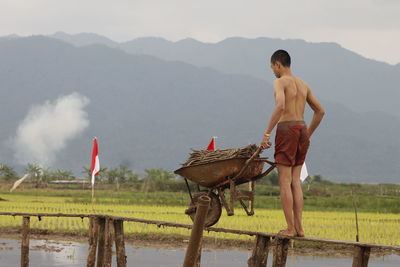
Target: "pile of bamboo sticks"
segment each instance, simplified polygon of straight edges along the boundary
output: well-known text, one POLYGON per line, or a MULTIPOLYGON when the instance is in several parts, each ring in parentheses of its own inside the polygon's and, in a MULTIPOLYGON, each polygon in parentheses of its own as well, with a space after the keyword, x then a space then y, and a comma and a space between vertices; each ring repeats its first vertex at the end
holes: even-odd
POLYGON ((227 149, 222 149, 213 151, 211 150, 193 150, 188 159, 182 166, 184 167, 201 164, 214 162, 216 161, 229 159, 236 158, 250 158, 254 153, 257 149, 257 146, 254 144, 252 144, 247 146, 239 148, 227 149))

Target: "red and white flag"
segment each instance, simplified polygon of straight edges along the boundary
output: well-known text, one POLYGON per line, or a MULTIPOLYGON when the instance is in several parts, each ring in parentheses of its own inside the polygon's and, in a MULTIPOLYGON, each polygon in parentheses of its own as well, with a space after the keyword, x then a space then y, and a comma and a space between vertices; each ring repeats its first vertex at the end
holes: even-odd
POLYGON ((215 138, 217 137, 213 136, 210 143, 209 144, 206 150, 210 150, 215 151, 216 149, 215 138))
POLYGON ((97 140, 95 137, 93 140, 92 161, 91 162, 91 175, 92 177, 91 182, 94 186, 95 176, 97 176, 100 169, 100 164, 98 154, 98 147, 97 140))

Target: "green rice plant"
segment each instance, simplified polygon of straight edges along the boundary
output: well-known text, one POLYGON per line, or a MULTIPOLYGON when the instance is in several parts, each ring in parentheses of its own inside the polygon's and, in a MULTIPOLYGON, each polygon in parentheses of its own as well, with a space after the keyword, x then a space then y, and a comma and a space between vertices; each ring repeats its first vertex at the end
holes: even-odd
MULTIPOLYGON (((93 204, 85 202, 79 203, 71 202, 69 197, 64 195, 58 196, 43 196, 39 197, 31 194, 23 195, 14 195, 10 194, 6 196, 9 201, 0 201, 0 209, 4 212, 58 213, 89 214, 105 214, 118 216, 139 218, 188 224, 192 223, 190 219, 184 212, 187 203, 167 206, 159 204, 155 205, 145 204, 120 204, 112 198, 103 202, 97 202, 93 204)), ((341 211, 310 211, 306 210, 303 214, 304 228, 307 236, 321 238, 355 241, 356 231, 354 213, 341 211)), ((367 242, 392 245, 400 245, 400 215, 395 213, 381 213, 359 212, 360 242, 367 242)), ((242 209, 236 209, 235 216, 227 217, 224 211, 216 227, 274 233, 285 227, 283 211, 275 209, 255 209, 255 216, 247 216, 242 209)), ((46 230, 53 230, 69 232, 79 232, 88 230, 88 219, 65 217, 42 217, 40 221, 38 217, 32 216, 31 221, 31 227, 46 230)), ((125 222, 124 229, 127 234, 139 234, 143 237, 162 234, 169 235, 189 236, 190 230, 181 228, 163 227, 159 228, 155 225, 131 222, 125 222)), ((13 228, 20 227, 22 222, 21 217, 6 216, 0 215, 0 228, 13 228)), ((255 237, 221 233, 205 232, 205 236, 212 238, 219 238, 235 240, 251 240, 255 237)))

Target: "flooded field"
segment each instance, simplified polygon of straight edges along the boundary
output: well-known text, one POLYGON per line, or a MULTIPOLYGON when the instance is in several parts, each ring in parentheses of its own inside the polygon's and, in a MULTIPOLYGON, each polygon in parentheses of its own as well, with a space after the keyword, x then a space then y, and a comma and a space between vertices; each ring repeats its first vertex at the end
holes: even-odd
MULTIPOLYGON (((30 266, 52 267, 57 266, 86 266, 86 259, 89 245, 82 243, 68 241, 38 240, 30 240, 30 266)), ((128 262, 128 266, 146 266, 150 267, 173 266, 182 266, 185 250, 180 248, 178 249, 138 247, 127 245, 126 250, 128 262)), ((250 256, 251 252, 242 250, 203 250, 202 257, 202 266, 215 267, 236 267, 247 266, 247 260, 250 256)), ((301 256, 289 255, 287 262, 287 267, 315 267, 319 266, 340 267, 351 266, 352 262, 352 258, 301 256)), ((20 241, 12 239, 0 239, 0 266, 5 267, 11 267, 18 266, 20 262, 20 241)), ((395 267, 400 266, 400 256, 394 255, 370 258, 369 266, 395 267)), ((269 257, 268 267, 272 265, 272 253, 269 257)), ((114 258, 113 266, 117 266, 114 258)))

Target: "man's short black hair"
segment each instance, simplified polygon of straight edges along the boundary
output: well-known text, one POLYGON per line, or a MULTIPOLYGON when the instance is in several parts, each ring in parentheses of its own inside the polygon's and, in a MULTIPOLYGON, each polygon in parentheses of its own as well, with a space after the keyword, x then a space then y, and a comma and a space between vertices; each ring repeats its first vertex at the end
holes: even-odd
POLYGON ((274 52, 271 57, 271 63, 275 64, 273 63, 279 62, 285 67, 290 67, 291 63, 291 59, 289 54, 287 51, 283 50, 278 50, 274 52))

